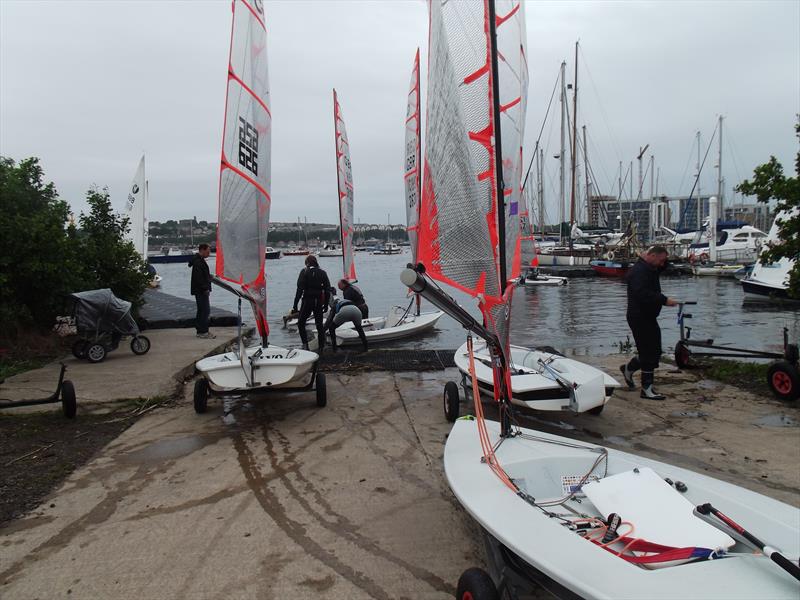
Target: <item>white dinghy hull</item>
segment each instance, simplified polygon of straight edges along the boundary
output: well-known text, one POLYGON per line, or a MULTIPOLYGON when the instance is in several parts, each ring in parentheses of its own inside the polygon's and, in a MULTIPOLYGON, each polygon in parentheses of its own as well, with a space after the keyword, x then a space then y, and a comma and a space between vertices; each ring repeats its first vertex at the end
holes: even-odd
MULTIPOLYGON (((444 313, 439 311, 419 315, 409 314, 398 321, 391 316, 383 318, 362 320, 362 324, 368 343, 379 343, 414 336, 433 328, 444 313)), ((344 345, 356 345, 361 343, 358 335, 351 323, 346 323, 336 329, 337 344, 344 345)))
MULTIPOLYGON (((597 414, 609 400, 615 388, 621 386, 614 378, 591 366, 559 355, 512 345, 511 349, 512 375, 512 403, 537 410, 557 411, 570 410, 577 412, 593 411, 597 414), (563 378, 563 385, 557 382, 556 373, 563 378), (549 368, 543 368, 539 361, 544 362, 549 368)), ((485 342, 476 341, 474 346, 476 375, 482 393, 491 396, 493 392, 493 375, 485 342)), ((469 381, 469 356, 466 342, 455 352, 454 363, 469 381)))
POLYGON ((565 286, 568 282, 568 278, 564 277, 547 275, 539 275, 536 277, 525 277, 523 281, 524 285, 529 287, 546 286, 565 286))
POLYGON ((258 388, 297 388, 302 380, 309 376, 318 357, 317 353, 296 349, 287 349, 271 345, 267 347, 253 346, 246 348, 246 359, 242 361, 236 352, 229 352, 204 358, 196 363, 196 369, 204 375, 214 390, 222 391, 244 390, 258 388), (252 385, 245 369, 252 372, 252 385), (251 371, 251 358, 260 352, 260 356, 255 357, 251 371))
MULTIPOLYGON (((444 453, 444 468, 449 485, 460 503, 476 521, 502 544, 531 566, 581 597, 604 599, 747 599, 760 598, 796 600, 800 595, 800 583, 768 559, 737 544, 730 549, 737 554, 726 558, 669 566, 651 570, 634 565, 580 536, 509 489, 484 462, 476 420, 458 419, 448 437, 444 453)), ((610 481, 612 475, 650 469, 660 477, 686 483, 687 489, 683 495, 663 481, 663 495, 666 500, 678 494, 677 503, 689 505, 689 512, 680 519, 691 530, 697 527, 690 507, 708 502, 763 540, 783 551, 784 555, 796 561, 800 548, 800 510, 751 491, 680 468, 631 454, 608 449, 608 477, 599 481, 610 481)), ((562 477, 581 476, 588 472, 598 455, 599 447, 523 428, 523 432, 538 439, 506 438, 496 451, 498 461, 516 484, 539 503, 562 496, 562 477)), ((642 517, 633 537, 648 524, 671 534, 681 534, 681 528, 666 517, 659 523, 645 523, 642 517)), ((579 504, 572 500, 568 506, 576 512, 605 518, 585 496, 579 504)), ((499 423, 485 422, 492 443, 499 441, 499 423)), ((619 489, 620 504, 626 497, 636 496, 637 489, 619 489)), ((571 514, 564 506, 550 507, 553 512, 571 514)), ((651 501, 657 512, 662 504, 657 497, 651 501)), ((620 509, 619 516, 626 520, 625 510, 620 509)), ((603 478, 603 469, 597 469, 596 474, 603 478)))

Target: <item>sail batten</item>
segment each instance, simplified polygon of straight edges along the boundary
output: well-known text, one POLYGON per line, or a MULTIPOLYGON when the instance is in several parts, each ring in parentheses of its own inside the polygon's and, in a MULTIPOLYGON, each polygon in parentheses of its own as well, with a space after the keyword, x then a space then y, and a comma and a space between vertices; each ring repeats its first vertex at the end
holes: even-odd
POLYGON ((264 272, 265 250, 269 219, 271 171, 271 120, 267 60, 267 35, 262 1, 236 0, 233 5, 233 15, 220 171, 216 274, 219 278, 240 285, 244 293, 252 300, 257 325, 262 338, 268 334, 266 319, 266 282, 264 272))
POLYGON ((353 240, 354 228, 354 190, 352 176, 352 171, 349 153, 349 144, 340 106, 335 88, 333 92, 337 174, 337 183, 340 219, 340 228, 343 262, 343 277, 351 281, 356 281, 353 240))

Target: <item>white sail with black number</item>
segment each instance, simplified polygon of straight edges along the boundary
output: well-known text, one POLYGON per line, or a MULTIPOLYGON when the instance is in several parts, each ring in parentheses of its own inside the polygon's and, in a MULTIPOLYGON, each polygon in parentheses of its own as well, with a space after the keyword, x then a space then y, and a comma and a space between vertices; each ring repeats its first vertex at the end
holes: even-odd
POLYGON ((148 228, 146 216, 146 190, 145 167, 145 159, 144 154, 141 159, 126 199, 125 212, 129 222, 129 229, 126 235, 126 239, 132 242, 137 252, 146 260, 148 248, 148 228))
POLYGON ((412 255, 412 263, 416 263, 419 219, 421 179, 420 159, 421 155, 420 116, 420 88, 419 49, 417 49, 413 67, 408 99, 405 126, 405 151, 404 178, 406 201, 407 229, 412 255))
POLYGON ((267 33, 262 0, 236 0, 233 4, 233 18, 227 84, 227 92, 220 175, 216 267, 216 276, 240 287, 253 303, 257 325, 262 338, 268 334, 266 318, 266 284, 264 272, 265 249, 269 218, 271 173, 270 169, 271 133, 271 119, 267 61, 267 33))

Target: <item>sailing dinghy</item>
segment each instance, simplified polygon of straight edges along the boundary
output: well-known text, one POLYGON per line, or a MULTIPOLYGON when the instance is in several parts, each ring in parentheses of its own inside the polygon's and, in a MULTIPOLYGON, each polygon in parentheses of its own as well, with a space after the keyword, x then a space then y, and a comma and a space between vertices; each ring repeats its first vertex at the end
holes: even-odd
POLYGON ((324 376, 316 372, 318 355, 313 352, 269 345, 268 338, 266 281, 264 271, 266 237, 269 224, 271 119, 267 69, 267 35, 262 1, 236 0, 233 5, 233 20, 228 72, 226 104, 220 172, 216 267, 213 283, 239 297, 239 341, 237 350, 204 358, 195 364, 202 376, 195 384, 194 405, 197 413, 205 412, 209 393, 233 394, 256 392, 316 389, 317 405, 326 405, 326 389, 324 376), (247 348, 242 337, 241 318, 242 299, 251 305, 261 343, 247 348))
MULTIPOLYGON (((524 13, 519 0, 430 1, 430 51, 426 167, 421 214, 435 217, 420 224, 420 265, 401 274, 402 282, 448 313, 470 332, 467 344, 469 378, 476 398, 480 395, 477 364, 488 351, 499 423, 486 422, 481 401, 475 402, 476 417, 458 419, 447 438, 443 460, 448 483, 462 505, 487 533, 494 555, 503 558, 503 592, 511 580, 525 582, 530 589, 542 584, 560 597, 609 598, 797 598, 800 593, 800 510, 759 494, 661 462, 518 427, 512 403, 512 354, 508 339, 514 282, 517 276, 515 194, 520 181, 517 158, 521 145, 527 82, 524 13), (458 287, 478 298, 483 322, 478 322, 439 287, 435 281, 458 287), (485 341, 483 350, 474 346, 472 333, 485 341)), ((464 572, 457 588, 458 600, 485 600, 499 597, 493 579, 478 568, 464 572)))
MULTIPOLYGON (((334 112, 338 192, 342 249, 343 278, 351 282, 357 282, 355 266, 353 241, 354 223, 353 213, 354 209, 352 172, 349 154, 349 144, 341 109, 335 89, 334 92, 334 112)), ((414 314, 409 307, 393 307, 385 317, 362 319, 362 327, 369 343, 378 343, 415 336, 433 328, 443 313, 439 311, 422 314, 414 314)), ((352 345, 359 344, 360 340, 351 322, 336 328, 337 345, 352 345)), ((418 55, 415 69, 418 75, 418 55)))

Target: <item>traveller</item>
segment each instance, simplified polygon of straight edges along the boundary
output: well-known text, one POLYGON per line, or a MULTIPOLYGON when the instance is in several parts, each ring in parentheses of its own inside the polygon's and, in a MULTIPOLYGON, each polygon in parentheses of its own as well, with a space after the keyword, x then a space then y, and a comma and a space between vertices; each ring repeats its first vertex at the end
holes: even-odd
POLYGON ((309 317, 313 314, 318 336, 319 344, 318 352, 322 351, 325 341, 325 332, 323 320, 323 314, 327 309, 328 300, 330 296, 330 283, 326 272, 320 268, 316 256, 310 255, 305 258, 305 268, 301 270, 297 282, 297 289, 293 305, 292 312, 298 312, 298 302, 302 301, 300 307, 298 319, 298 327, 303 349, 308 350, 308 341, 306 329, 306 323, 309 317))
POLYGON ((639 259, 630 270, 627 276, 627 321, 633 334, 638 354, 633 357, 629 363, 620 367, 625 381, 630 390, 635 388, 633 373, 641 368, 641 397, 654 400, 664 400, 665 396, 656 392, 653 386, 655 370, 658 366, 662 352, 660 328, 657 319, 663 306, 676 306, 679 302, 662 294, 659 278, 660 271, 664 269, 667 261, 667 250, 662 246, 654 246, 640 255, 639 259))
POLYGON ((368 349, 366 336, 362 327, 362 310, 349 299, 339 299, 332 295, 330 301, 331 310, 326 323, 326 329, 330 332, 332 348, 335 353, 336 349, 336 328, 348 322, 352 322, 355 329, 362 343, 363 350, 365 353, 368 349))
POLYGON ((196 316, 196 324, 197 338, 215 339, 215 335, 209 332, 211 279, 210 271, 205 259, 211 254, 209 244, 203 243, 198 246, 198 251, 189 261, 188 266, 192 269, 191 278, 190 293, 195 297, 197 309, 196 316))
POLYGON ((363 320, 369 318, 369 310, 364 298, 363 294, 359 288, 351 283, 346 279, 340 279, 337 285, 338 289, 342 291, 343 298, 351 302, 358 307, 361 312, 363 320))

